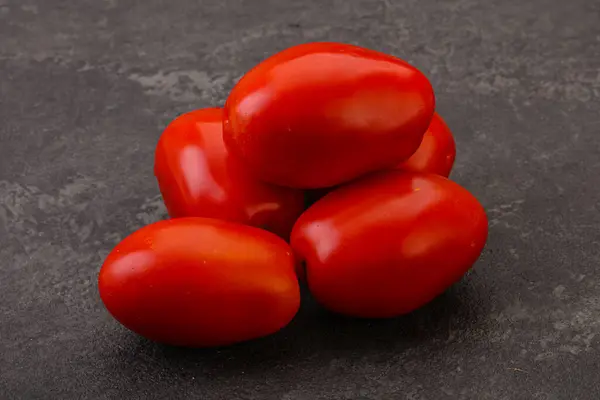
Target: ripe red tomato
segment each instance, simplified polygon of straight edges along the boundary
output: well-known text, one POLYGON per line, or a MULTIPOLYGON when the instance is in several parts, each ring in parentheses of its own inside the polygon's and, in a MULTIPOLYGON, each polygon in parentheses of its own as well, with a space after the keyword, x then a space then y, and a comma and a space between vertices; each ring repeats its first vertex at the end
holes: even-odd
MULTIPOLYGON (((456 145, 452 134, 450 130, 439 114, 435 113, 419 147, 413 155, 408 159, 397 165, 395 169, 415 172, 432 173, 448 177, 452 169, 455 160, 456 152, 456 145)), ((324 188, 307 190, 305 194, 306 198, 306 207, 310 206, 331 191, 336 189, 335 188, 324 188)))
POLYGON ((420 71, 403 61, 392 56, 355 46, 336 43, 310 43, 289 48, 269 58, 247 73, 232 90, 225 104, 224 137, 226 145, 261 179, 284 186, 303 188, 315 188, 333 186, 373 171, 392 168, 412 155, 419 145, 433 115, 435 99, 430 82, 420 71))
POLYGON ((486 242, 488 225, 485 211, 475 197, 457 184, 441 176, 400 171, 389 171, 364 178, 331 192, 308 209, 298 220, 292 232, 291 243, 296 255, 305 262, 308 286, 315 298, 328 309, 344 314, 361 317, 391 317, 410 312, 430 301, 459 279, 477 260, 486 242))
POLYGON ((183 218, 158 222, 147 226, 133 233, 117 245, 104 262, 99 275, 99 291, 106 308, 124 326, 137 333, 152 340, 173 345, 200 347, 227 345, 264 336, 275 332, 290 322, 298 310, 300 301, 299 287, 294 270, 294 259, 290 248, 283 240, 268 232, 252 227, 220 220, 200 218, 183 218))
POLYGON ((450 175, 456 156, 456 145, 452 134, 450 130, 439 114, 435 113, 432 120, 417 151, 407 160, 399 164, 397 168, 408 171, 419 172, 432 173, 447 177, 450 175))
POLYGON ((180 116, 167 126, 158 143, 155 154, 155 173, 166 206, 171 217, 208 217, 232 221, 263 228, 288 239, 292 226, 304 208, 304 195, 302 191, 263 183, 252 176, 228 152, 223 142, 222 133, 223 110, 218 108, 195 110, 180 116))

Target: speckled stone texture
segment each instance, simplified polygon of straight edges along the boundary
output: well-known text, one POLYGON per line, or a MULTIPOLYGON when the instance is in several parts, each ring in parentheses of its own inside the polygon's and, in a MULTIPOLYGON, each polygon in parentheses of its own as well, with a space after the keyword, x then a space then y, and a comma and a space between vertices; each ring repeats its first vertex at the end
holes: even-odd
POLYGON ((585 0, 376 0, 137 0, 0 0, 0 399, 265 399, 269 400, 368 399, 600 399, 600 200, 600 2, 585 0), (472 273, 430 305, 411 315, 390 321, 370 322, 345 319, 325 313, 307 295, 296 321, 276 336, 225 349, 194 351, 169 348, 136 337, 111 319, 98 298, 96 277, 103 258, 119 240, 137 228, 166 216, 152 172, 154 146, 165 124, 184 111, 222 103, 235 81, 250 67, 272 53, 298 43, 324 40, 354 43, 398 55, 417 65, 430 77, 437 92, 438 109, 456 134, 458 155, 453 178, 477 195, 490 213, 490 236, 486 250, 472 273))

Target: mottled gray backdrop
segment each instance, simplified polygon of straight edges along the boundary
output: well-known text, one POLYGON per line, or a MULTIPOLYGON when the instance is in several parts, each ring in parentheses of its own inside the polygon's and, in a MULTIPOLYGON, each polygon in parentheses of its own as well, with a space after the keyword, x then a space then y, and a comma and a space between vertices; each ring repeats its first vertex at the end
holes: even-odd
POLYGON ((600 247, 600 139, 600 2, 588 0, 336 0, 0 0, 0 399, 265 399, 269 400, 366 399, 600 399, 600 247), (229 89, 246 70, 270 54, 297 43, 323 40, 354 43, 398 55, 417 65, 433 80, 440 110, 457 137, 458 155, 453 178, 478 195, 490 214, 489 244, 473 273, 431 305, 410 316, 391 321, 365 322, 342 319, 325 313, 307 297, 295 322, 276 336, 222 350, 188 351, 154 345, 126 331, 110 318, 98 298, 96 276, 104 256, 122 238, 135 229, 165 216, 152 172, 153 150, 163 126, 180 113, 195 108, 222 104, 229 89))

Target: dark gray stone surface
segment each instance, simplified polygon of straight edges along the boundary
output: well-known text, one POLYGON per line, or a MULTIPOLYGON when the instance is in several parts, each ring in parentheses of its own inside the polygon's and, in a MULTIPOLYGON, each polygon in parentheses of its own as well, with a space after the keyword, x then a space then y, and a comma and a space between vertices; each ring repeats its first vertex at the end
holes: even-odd
POLYGON ((253 0, 68 0, 0 0, 0 399, 266 399, 289 400, 338 399, 600 399, 600 245, 600 139, 600 2, 585 0, 403 0, 253 0), (226 349, 195 351, 168 348, 137 338, 110 318, 98 298, 96 276, 104 256, 124 235, 165 215, 152 173, 153 149, 163 126, 181 112, 222 102, 236 79, 256 62, 288 45, 319 40, 351 42, 398 55, 414 63, 430 76, 437 92, 439 109, 457 136, 458 156, 453 178, 477 195, 490 213, 489 245, 472 273, 435 302, 408 317, 382 322, 353 321, 326 314, 307 296, 297 319, 276 336, 226 349))

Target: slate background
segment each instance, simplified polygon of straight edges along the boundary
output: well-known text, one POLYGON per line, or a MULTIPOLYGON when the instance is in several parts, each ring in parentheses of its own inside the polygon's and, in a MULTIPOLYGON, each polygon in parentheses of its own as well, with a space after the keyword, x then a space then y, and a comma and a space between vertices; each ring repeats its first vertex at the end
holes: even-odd
POLYGON ((0 399, 271 399, 276 400, 351 399, 600 399, 599 379, 600 355, 599 195, 600 3, 586 0, 446 0, 253 0, 144 0, 0 0, 0 399), (308 297, 294 323, 276 336, 226 349, 197 351, 181 350, 152 344, 127 332, 110 318, 98 299, 96 277, 103 257, 123 236, 165 215, 152 173, 153 149, 163 127, 177 115, 191 109, 222 103, 237 77, 266 56, 293 44, 321 40, 351 42, 401 56, 427 72, 437 92, 439 110, 455 133, 459 148, 453 178, 477 195, 490 213, 489 243, 474 272, 429 306, 405 318, 376 322, 355 321, 327 315, 308 297))

